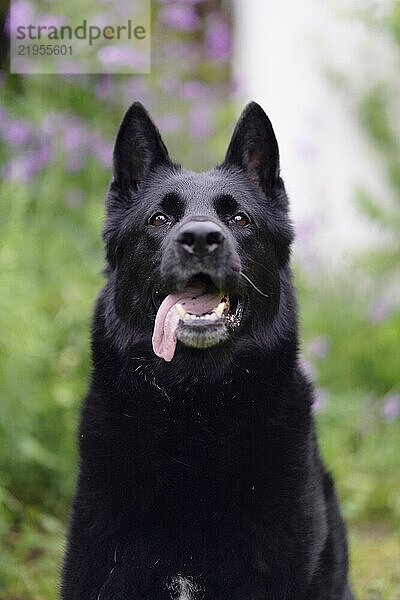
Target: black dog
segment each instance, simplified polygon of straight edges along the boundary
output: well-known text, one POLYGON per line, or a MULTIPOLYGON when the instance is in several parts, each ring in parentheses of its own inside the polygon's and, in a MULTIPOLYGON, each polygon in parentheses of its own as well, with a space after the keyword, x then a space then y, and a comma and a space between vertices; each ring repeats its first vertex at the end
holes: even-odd
POLYGON ((62 598, 68 600, 352 600, 347 580, 346 538, 331 479, 325 471, 318 450, 312 413, 312 389, 298 366, 297 314, 288 258, 293 235, 288 218, 288 203, 279 169, 278 147, 270 121, 257 103, 246 107, 235 129, 223 164, 208 173, 191 173, 172 163, 158 132, 142 105, 134 104, 126 114, 118 135, 114 155, 114 177, 109 190, 104 236, 107 258, 107 282, 97 302, 93 324, 93 373, 82 416, 80 436, 81 463, 63 575, 62 598))

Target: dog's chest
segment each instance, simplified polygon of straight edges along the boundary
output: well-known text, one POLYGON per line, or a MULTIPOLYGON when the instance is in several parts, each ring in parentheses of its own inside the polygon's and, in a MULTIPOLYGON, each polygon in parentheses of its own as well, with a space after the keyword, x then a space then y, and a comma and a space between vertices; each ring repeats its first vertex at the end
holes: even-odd
POLYGON ((179 574, 170 579, 167 584, 167 588, 170 592, 171 596, 171 600, 197 600, 200 589, 199 585, 195 583, 192 577, 188 576, 183 576, 179 574))

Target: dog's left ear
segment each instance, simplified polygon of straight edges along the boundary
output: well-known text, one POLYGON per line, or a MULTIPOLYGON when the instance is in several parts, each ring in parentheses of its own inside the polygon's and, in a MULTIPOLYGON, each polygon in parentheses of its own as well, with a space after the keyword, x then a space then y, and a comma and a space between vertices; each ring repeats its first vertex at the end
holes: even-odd
POLYGON ((277 141, 270 121, 261 107, 256 102, 251 102, 244 109, 236 125, 222 167, 237 166, 243 169, 254 179, 267 195, 269 194, 279 178, 279 151, 277 141))
POLYGON ((159 132, 141 102, 135 102, 128 110, 123 120, 118 133, 114 149, 113 164, 114 182, 124 190, 130 189, 137 190, 147 173, 153 168, 162 164, 171 164, 167 149, 162 140, 159 132))

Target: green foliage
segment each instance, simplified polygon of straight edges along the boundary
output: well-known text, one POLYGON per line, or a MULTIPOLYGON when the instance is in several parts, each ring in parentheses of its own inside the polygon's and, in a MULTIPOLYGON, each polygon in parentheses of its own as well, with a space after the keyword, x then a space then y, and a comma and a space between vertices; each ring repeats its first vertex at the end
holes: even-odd
POLYGON ((400 554, 400 543, 398 533, 394 525, 400 523, 400 503, 398 493, 400 478, 398 451, 398 442, 400 434, 400 421, 386 422, 382 419, 382 406, 379 401, 354 390, 350 393, 333 395, 319 412, 317 421, 322 453, 336 481, 343 514, 349 526, 351 575, 357 597, 361 600, 396 600, 400 592, 400 581, 398 569, 398 558, 400 554))
POLYGON ((378 397, 400 389, 399 372, 399 347, 400 311, 380 300, 374 288, 375 278, 369 281, 365 274, 360 273, 361 268, 354 267, 352 273, 335 273, 331 278, 327 274, 319 273, 315 276, 319 282, 323 281, 323 285, 314 285, 298 276, 298 288, 300 292, 301 320, 304 353, 307 359, 313 363, 318 372, 319 385, 334 392, 343 393, 349 390, 360 390, 364 393, 378 397), (316 336, 323 336, 330 348, 326 357, 316 360, 310 351, 310 345, 316 336))
POLYGON ((397 491, 400 484, 400 473, 398 467, 398 455, 397 446, 400 433, 400 421, 387 422, 382 419, 380 402, 370 397, 361 395, 355 391, 341 395, 334 395, 322 409, 318 415, 318 426, 321 442, 321 449, 328 465, 338 482, 342 509, 344 516, 349 523, 357 525, 372 521, 389 524, 399 522, 400 518, 400 503, 397 491))
POLYGON ((64 540, 64 524, 53 517, 46 514, 36 514, 29 510, 19 512, 19 517, 2 537, 2 551, 0 559, 0 600, 38 600, 53 599, 58 597, 59 577, 64 540))
POLYGON ((389 27, 393 34, 395 40, 398 47, 400 47, 400 4, 397 2, 393 2, 393 6, 391 18, 389 20, 389 27))
MULTIPOLYGON (((1 189, 2 197, 9 200, 1 205, 0 226, 1 246, 0 263, 0 324, 2 335, 0 344, 2 401, 0 429, 1 450, 0 457, 1 482, 19 501, 61 514, 65 511, 65 501, 70 497, 73 480, 70 461, 74 460, 76 409, 86 385, 85 380, 89 367, 88 359, 89 321, 90 308, 100 283, 99 272, 102 265, 99 238, 102 201, 95 197, 90 198, 77 210, 68 207, 60 196, 60 173, 56 170, 44 175, 33 194, 29 188, 4 183, 1 189)), ((98 182, 101 190, 106 182, 103 173, 98 182)))
POLYGON ((396 150, 397 144, 394 132, 387 111, 387 101, 389 89, 383 84, 379 84, 368 91, 366 95, 361 98, 359 109, 361 121, 365 129, 371 137, 375 144, 384 151, 391 153, 396 150))
MULTIPOLYGON (((380 154, 388 186, 392 193, 390 198, 372 198, 367 190, 361 189, 358 195, 358 203, 365 215, 370 218, 372 222, 386 232, 389 246, 372 253, 372 265, 378 260, 378 274, 396 278, 398 286, 400 281, 400 146, 398 124, 398 117, 400 113, 400 108, 398 90, 398 81, 386 81, 383 75, 375 81, 369 84, 369 88, 361 92, 358 104, 359 117, 367 135, 380 154), (390 260, 385 261, 385 254, 390 255, 390 260)), ((381 36, 388 37, 388 33, 392 34, 397 46, 396 51, 400 51, 400 6, 398 2, 394 2, 389 5, 391 9, 384 26, 380 31, 381 36)))

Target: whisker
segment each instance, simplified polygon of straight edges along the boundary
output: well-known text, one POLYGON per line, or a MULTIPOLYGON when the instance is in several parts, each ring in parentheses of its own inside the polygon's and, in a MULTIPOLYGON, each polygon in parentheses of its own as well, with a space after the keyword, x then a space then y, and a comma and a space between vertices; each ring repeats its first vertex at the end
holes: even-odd
POLYGON ((269 298, 270 296, 259 289, 249 277, 242 272, 239 274, 255 289, 258 293, 264 297, 269 298))

